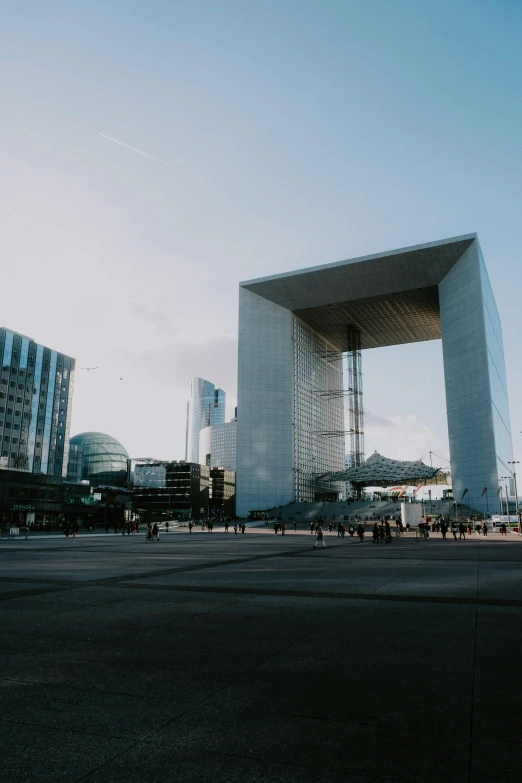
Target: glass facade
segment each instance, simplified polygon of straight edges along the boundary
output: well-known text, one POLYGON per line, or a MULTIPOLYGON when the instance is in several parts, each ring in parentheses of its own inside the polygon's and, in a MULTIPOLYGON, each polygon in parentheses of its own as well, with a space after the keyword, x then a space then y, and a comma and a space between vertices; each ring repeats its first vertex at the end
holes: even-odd
POLYGON ((211 489, 210 468, 195 463, 181 462, 154 462, 135 466, 134 475, 133 507, 136 512, 152 515, 152 519, 201 517, 208 514, 211 489))
POLYGON ((201 378, 193 378, 191 382, 190 397, 187 407, 186 452, 185 456, 186 462, 199 463, 199 436, 202 429, 211 425, 224 423, 225 417, 226 393, 221 389, 217 388, 210 382, 201 378))
POLYGON ((120 487, 125 485, 127 481, 128 463, 129 458, 126 450, 116 439, 104 433, 88 432, 77 435, 70 439, 69 459, 67 477, 73 481, 87 480, 94 486, 111 486, 120 487))
POLYGON ((221 424, 215 424, 204 428, 200 431, 199 448, 199 464, 211 467, 220 467, 234 472, 236 468, 236 451, 237 429, 237 421, 233 421, 221 424))
POLYGON ((38 344, 29 338, 0 327, 0 468, 9 468, 65 477, 68 455, 68 446, 75 363, 74 359, 38 344))
POLYGON ((322 482, 321 488, 317 487, 317 476, 334 470, 341 471, 344 466, 344 413, 342 353, 308 326, 294 316, 293 321, 293 354, 294 373, 293 396, 294 422, 294 499, 299 502, 317 500, 318 489, 337 500, 339 493, 345 493, 345 484, 341 481, 322 482))

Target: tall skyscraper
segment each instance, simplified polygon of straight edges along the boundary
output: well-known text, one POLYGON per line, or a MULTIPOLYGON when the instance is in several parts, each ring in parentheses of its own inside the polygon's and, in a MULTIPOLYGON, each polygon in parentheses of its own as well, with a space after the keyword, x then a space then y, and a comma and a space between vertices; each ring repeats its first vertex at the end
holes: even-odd
POLYGON ((217 388, 210 382, 204 379, 195 377, 191 380, 190 397, 187 408, 186 450, 185 458, 187 462, 199 463, 199 436, 201 429, 214 424, 222 424, 225 420, 226 393, 221 389, 217 388))
POLYGON ((38 344, 31 339, 4 328, 0 328, 0 468, 11 468, 64 477, 67 471, 71 409, 75 363, 74 359, 38 344))

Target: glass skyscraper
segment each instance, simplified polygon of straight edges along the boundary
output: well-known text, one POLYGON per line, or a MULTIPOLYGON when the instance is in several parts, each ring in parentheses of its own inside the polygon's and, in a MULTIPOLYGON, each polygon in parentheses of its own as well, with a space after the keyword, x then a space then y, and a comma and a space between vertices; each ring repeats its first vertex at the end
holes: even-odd
POLYGON ((190 397, 187 407, 186 449, 185 458, 187 462, 199 463, 199 436, 202 429, 211 425, 224 423, 225 415, 226 393, 205 379, 196 377, 191 380, 190 397))
POLYGON ((4 328, 0 328, 0 468, 17 469, 57 476, 65 476, 67 469, 71 409, 75 364, 75 359, 38 344, 31 339, 4 328))

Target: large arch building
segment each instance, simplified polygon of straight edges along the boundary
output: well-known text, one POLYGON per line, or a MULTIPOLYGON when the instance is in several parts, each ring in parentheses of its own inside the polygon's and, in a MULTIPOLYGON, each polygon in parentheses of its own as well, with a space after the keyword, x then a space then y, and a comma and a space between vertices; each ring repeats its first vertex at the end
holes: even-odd
POLYGON ((467 489, 477 508, 496 495, 499 477, 511 475, 512 445, 501 324, 477 236, 473 234, 240 283, 239 322, 237 461, 237 507, 239 515, 296 501, 314 500, 318 475, 344 470, 344 433, 342 353, 349 348, 350 334, 356 333, 360 350, 442 338, 449 439, 454 495, 458 499, 467 489))

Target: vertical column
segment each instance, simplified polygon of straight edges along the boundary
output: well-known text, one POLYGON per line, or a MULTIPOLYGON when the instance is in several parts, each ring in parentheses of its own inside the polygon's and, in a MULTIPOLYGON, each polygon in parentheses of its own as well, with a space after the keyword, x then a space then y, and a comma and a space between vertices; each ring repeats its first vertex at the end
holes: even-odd
POLYGON ((485 489, 491 499, 496 495, 499 475, 505 470, 512 451, 501 329, 497 311, 478 242, 476 239, 452 268, 439 285, 439 294, 451 466, 454 498, 482 511, 486 511, 485 489))
POLYGON ((293 462, 293 351, 292 334, 293 316, 291 312, 245 289, 240 287, 239 304, 238 388, 237 452, 237 514, 245 515, 252 510, 263 510, 290 502, 294 499, 293 462))
POLYGON ((360 466, 364 460, 364 422, 362 380, 361 333, 354 326, 350 325, 347 329, 347 353, 348 375, 348 396, 350 443, 350 467, 360 466))

